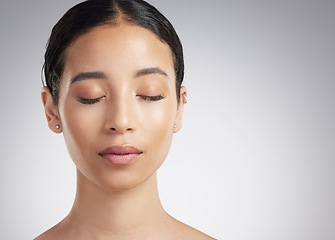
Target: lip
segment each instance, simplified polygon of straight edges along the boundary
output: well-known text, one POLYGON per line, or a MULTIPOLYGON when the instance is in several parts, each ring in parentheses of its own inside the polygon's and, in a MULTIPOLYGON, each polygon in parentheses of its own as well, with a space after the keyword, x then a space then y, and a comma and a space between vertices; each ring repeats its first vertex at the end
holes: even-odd
POLYGON ((118 145, 114 145, 112 146, 107 148, 98 154, 100 155, 100 156, 109 162, 116 165, 125 165, 129 164, 139 157, 142 153, 140 150, 133 146, 129 145, 124 145, 120 146, 118 145))

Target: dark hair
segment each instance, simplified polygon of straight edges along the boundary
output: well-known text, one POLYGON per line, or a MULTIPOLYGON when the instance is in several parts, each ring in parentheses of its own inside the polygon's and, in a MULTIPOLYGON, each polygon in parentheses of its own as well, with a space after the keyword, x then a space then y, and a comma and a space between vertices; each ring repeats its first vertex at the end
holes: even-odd
POLYGON ((151 31, 158 36, 161 40, 169 45, 173 55, 174 67, 176 78, 177 100, 180 101, 180 89, 184 76, 184 63, 182 46, 178 36, 171 23, 154 7, 142 0, 89 0, 78 4, 67 11, 64 15, 53 28, 46 49, 44 66, 43 67, 46 84, 50 90, 54 104, 58 104, 61 75, 63 74, 65 62, 65 52, 69 45, 75 41, 79 36, 91 30, 95 27, 109 24, 116 25, 123 21, 140 26, 151 31))

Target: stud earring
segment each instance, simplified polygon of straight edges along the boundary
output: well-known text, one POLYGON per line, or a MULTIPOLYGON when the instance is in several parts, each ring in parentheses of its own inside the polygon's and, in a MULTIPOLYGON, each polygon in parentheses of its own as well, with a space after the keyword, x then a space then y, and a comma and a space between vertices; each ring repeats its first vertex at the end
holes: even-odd
POLYGON ((184 100, 184 104, 188 103, 187 102, 186 94, 183 94, 184 100))
POLYGON ((174 129, 175 128, 178 126, 174 125, 174 129))
POLYGON ((56 129, 60 129, 60 125, 56 125, 56 129))

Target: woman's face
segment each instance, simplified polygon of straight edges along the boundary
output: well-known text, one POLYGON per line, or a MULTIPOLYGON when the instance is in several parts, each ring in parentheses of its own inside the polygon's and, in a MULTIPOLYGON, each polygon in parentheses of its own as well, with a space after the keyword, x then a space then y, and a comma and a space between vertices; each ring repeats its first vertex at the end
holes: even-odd
MULTIPOLYGON (((49 125, 55 132, 55 122, 59 121, 69 152, 80 173, 95 184, 110 190, 129 189, 143 182, 155 173, 166 157, 169 150, 173 134, 180 129, 183 105, 183 101, 178 105, 176 96, 175 75, 171 49, 153 33, 143 28, 136 26, 122 24, 118 26, 106 26, 98 27, 80 37, 67 49, 65 68, 61 80, 60 95, 58 109, 54 109, 54 121, 49 121, 49 125)), ((46 102, 51 101, 51 95, 42 91, 42 95, 48 95, 46 102)), ((182 87, 181 96, 187 93, 182 87)))

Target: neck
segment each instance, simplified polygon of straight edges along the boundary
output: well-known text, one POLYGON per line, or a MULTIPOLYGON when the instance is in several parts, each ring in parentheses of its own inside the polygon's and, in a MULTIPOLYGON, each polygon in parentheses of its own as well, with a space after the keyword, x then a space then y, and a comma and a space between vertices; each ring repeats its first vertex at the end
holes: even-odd
POLYGON ((71 233, 77 236, 82 235, 86 238, 91 235, 93 239, 103 239, 103 236, 107 237, 118 236, 119 239, 125 238, 131 239, 131 236, 137 236, 155 231, 162 227, 163 222, 169 218, 162 206, 159 198, 157 186, 157 178, 155 174, 143 183, 129 190, 115 191, 107 191, 91 183, 81 172, 77 170, 77 191, 75 201, 72 209, 69 215, 64 221, 64 225, 70 225, 71 233))

